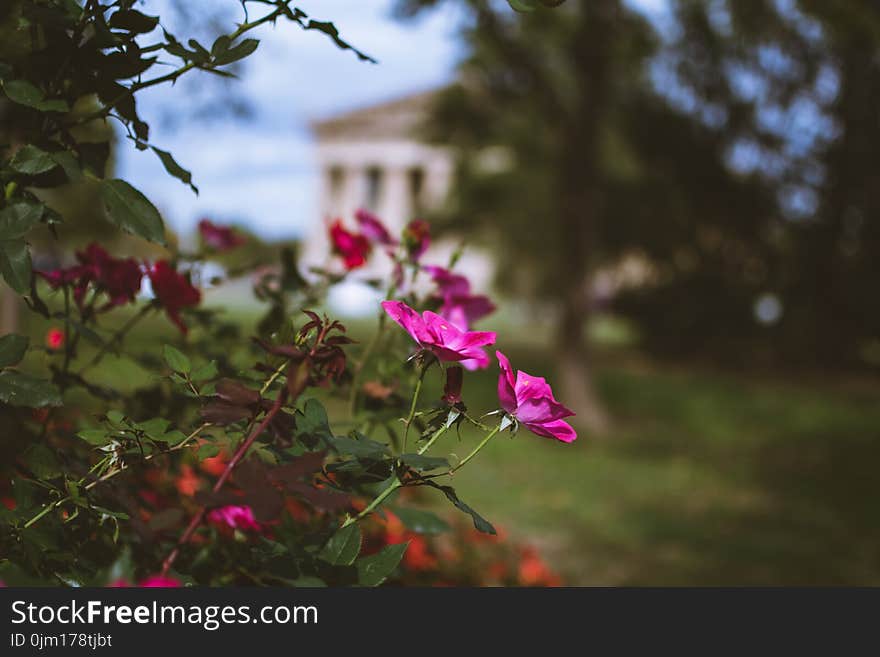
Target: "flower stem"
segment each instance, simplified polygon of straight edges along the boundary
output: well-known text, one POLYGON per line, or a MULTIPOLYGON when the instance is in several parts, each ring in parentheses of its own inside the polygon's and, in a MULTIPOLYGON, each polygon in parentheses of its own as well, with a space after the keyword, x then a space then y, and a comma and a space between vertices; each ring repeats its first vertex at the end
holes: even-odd
MULTIPOLYGON (((366 517, 372 512, 397 489, 403 486, 402 482, 396 477, 388 487, 381 492, 371 503, 355 516, 349 517, 343 524, 341 528, 346 527, 366 517)), ((446 432, 450 425, 444 423, 417 452, 420 455, 424 454, 434 443, 438 438, 446 432)))
POLYGON ((405 428, 403 444, 403 452, 406 451, 408 435, 410 428, 415 416, 416 409, 425 375, 430 364, 430 360, 421 369, 414 391, 408 416, 405 423, 405 428))
MULTIPOLYGON (((145 456, 143 460, 137 463, 151 461, 155 456, 159 456, 188 447, 193 439, 199 435, 202 431, 211 426, 211 423, 204 423, 190 434, 185 440, 163 452, 158 452, 145 456)), ((40 512, 25 523, 23 528, 27 529, 38 521, 54 509, 72 500, 71 496, 66 496, 44 507, 40 512)), ((100 483, 104 482, 129 469, 132 466, 122 465, 121 466, 104 474, 97 479, 84 486, 84 490, 90 490, 100 483)), ((91 473, 107 461, 107 456, 90 470, 91 473)))
POLYGON ((445 474, 452 475, 478 454, 501 429, 500 423, 461 461, 457 465, 452 468, 445 474))

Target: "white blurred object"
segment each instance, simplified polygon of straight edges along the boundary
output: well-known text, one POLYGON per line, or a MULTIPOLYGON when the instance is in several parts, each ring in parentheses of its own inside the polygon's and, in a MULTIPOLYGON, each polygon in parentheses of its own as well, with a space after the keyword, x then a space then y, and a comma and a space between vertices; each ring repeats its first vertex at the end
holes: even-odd
POLYGON ((361 318, 375 315, 379 309, 379 305, 383 298, 380 292, 366 284, 355 280, 349 280, 334 286, 329 289, 327 302, 331 315, 346 318, 361 318))

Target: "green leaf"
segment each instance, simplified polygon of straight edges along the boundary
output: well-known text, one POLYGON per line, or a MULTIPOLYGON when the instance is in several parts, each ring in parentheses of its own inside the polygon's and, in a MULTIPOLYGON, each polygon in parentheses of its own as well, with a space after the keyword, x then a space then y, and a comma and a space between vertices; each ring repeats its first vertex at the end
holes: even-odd
POLYGON ((408 547, 409 542, 387 546, 377 553, 357 560, 356 565, 359 583, 364 586, 373 587, 380 585, 397 567, 408 547))
POLYGON ((188 374, 191 370, 191 363, 188 357, 175 348, 169 345, 163 345, 163 357, 168 366, 174 371, 184 374, 188 374))
POLYGON ((60 406, 62 402, 60 393, 56 387, 48 381, 39 379, 11 370, 0 371, 0 402, 15 406, 37 408, 48 406, 60 406))
POLYGON ((440 534, 449 531, 451 528, 447 522, 432 512, 405 507, 395 507, 393 511, 408 529, 417 533, 424 534, 440 534))
POLYGON ((187 439, 187 435, 182 432, 178 430, 173 431, 169 432, 162 436, 156 439, 166 443, 171 446, 176 445, 187 439))
POLYGON ((156 208, 143 194, 122 179, 102 180, 100 192, 108 212, 110 220, 125 231, 151 241, 164 245, 165 241, 164 225, 161 216, 156 208))
POLYGON ((149 16, 135 10, 121 10, 114 13, 109 19, 108 24, 111 28, 122 29, 134 33, 147 33, 153 30, 159 24, 159 17, 149 16))
POLYGON ((25 336, 14 334, 8 334, 0 337, 0 368, 6 367, 18 364, 25 355, 29 342, 29 338, 25 336))
POLYGON ((217 65, 226 65, 242 59, 250 55, 257 49, 259 42, 257 39, 246 39, 231 48, 228 47, 228 40, 225 44, 221 41, 222 37, 216 41, 212 50, 212 54, 217 65), (218 48, 218 42, 222 49, 218 48))
POLYGON ((54 169, 58 164, 51 154, 33 145, 25 145, 16 151, 10 161, 10 167, 16 172, 27 175, 37 175, 54 169))
POLYGON ((11 240, 23 237, 33 226, 39 222, 44 210, 44 206, 39 204, 27 202, 17 202, 0 211, 0 240, 11 240))
POLYGON ((191 375, 192 380, 199 382, 207 381, 216 377, 219 373, 216 361, 210 361, 210 362, 196 369, 191 375))
POLYGON ((409 453, 400 456, 401 462, 413 469, 421 471, 426 471, 449 467, 449 463, 446 458, 425 456, 419 454, 409 453))
POLYGON ((10 286, 21 295, 29 292, 32 272, 30 254, 26 242, 20 238, 10 240, 0 240, 0 273, 10 286))
POLYGON ((135 424, 135 427, 149 437, 158 439, 165 434, 171 422, 164 418, 158 417, 135 424))
POLYGON ((106 413, 106 417, 108 421, 115 425, 120 426, 126 424, 125 419, 125 415, 121 412, 117 410, 111 410, 106 413))
POLYGON ((95 446, 102 446, 108 444, 111 440, 106 429, 86 429, 78 432, 76 435, 88 443, 95 446))
POLYGON ((24 464, 40 479, 51 479, 62 475, 62 468, 53 451, 47 448, 44 444, 36 443, 27 448, 23 455, 24 464))
POLYGON ((199 461, 206 460, 204 459, 215 457, 220 453, 220 448, 218 445, 211 443, 204 443, 198 447, 197 456, 199 461))
POLYGON ((471 516, 476 529, 484 533, 495 535, 498 534, 493 526, 468 505, 459 499, 454 489, 450 486, 445 486, 437 484, 430 480, 424 479, 422 483, 442 491, 450 502, 457 508, 463 512, 471 516))
POLYGON ((5 93, 8 98, 15 103, 36 109, 40 111, 65 112, 69 110, 68 104, 62 100, 46 100, 42 91, 29 82, 22 80, 2 81, 2 86, 5 93))
POLYGON ((310 398, 305 403, 301 416, 297 416, 297 435, 310 437, 327 438, 332 436, 326 411, 320 401, 316 399, 310 398))
POLYGON ((198 188, 192 182, 192 173, 180 166, 169 152, 151 146, 151 148, 159 158, 167 172, 172 176, 187 184, 197 195, 199 192, 198 188))
POLYGON ((337 452, 341 454, 353 456, 357 458, 363 458, 377 460, 383 459, 389 452, 387 445, 372 440, 365 437, 358 439, 354 439, 346 437, 334 437, 330 436, 325 438, 329 445, 337 452))
POLYGON ((362 537, 360 529, 357 523, 352 524, 339 530, 333 534, 319 554, 320 558, 333 565, 342 566, 352 565, 357 557, 361 548, 362 537))
POLYGON ((56 163, 61 166, 70 182, 77 182, 83 179, 83 175, 81 167, 74 154, 66 150, 53 153, 50 155, 56 163))

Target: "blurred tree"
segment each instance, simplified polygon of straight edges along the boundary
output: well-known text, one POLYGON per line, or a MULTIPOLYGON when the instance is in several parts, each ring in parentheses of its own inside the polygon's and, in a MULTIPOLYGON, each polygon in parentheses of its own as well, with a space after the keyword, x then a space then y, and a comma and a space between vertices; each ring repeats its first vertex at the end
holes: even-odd
MULTIPOLYGON (((459 156, 458 177, 451 206, 444 214, 450 227, 497 247, 501 284, 510 290, 558 308, 557 335, 558 371, 565 398, 584 425, 601 431, 608 422, 590 384, 588 346, 583 336, 585 324, 597 304, 591 279, 599 268, 616 265, 626 255, 635 255, 643 262, 657 262, 651 277, 662 282, 679 269, 692 269, 699 243, 734 241, 744 246, 732 262, 714 261, 702 280, 737 276, 744 260, 764 257, 756 240, 771 204, 751 176, 732 176, 723 165, 723 142, 707 127, 675 108, 655 92, 649 72, 659 45, 655 30, 641 15, 616 0, 570 0, 560 7, 515 15, 505 5, 485 0, 462 0, 468 16, 464 35, 471 52, 461 66, 461 81, 442 94, 429 129, 433 139, 454 145, 459 156)), ((413 15, 437 0, 404 0, 397 5, 401 15, 413 15)))
POLYGON ((777 209, 773 226, 780 266, 764 285, 778 299, 781 318, 768 334, 775 353, 828 365, 863 363, 880 364, 880 307, 875 300, 880 278, 877 261, 880 244, 880 160, 875 156, 880 139, 880 5, 871 0, 828 2, 823 0, 724 2, 680 0, 673 5, 676 30, 661 59, 666 96, 689 115, 705 117, 703 122, 726 143, 728 165, 741 172, 754 173, 774 196, 777 209))

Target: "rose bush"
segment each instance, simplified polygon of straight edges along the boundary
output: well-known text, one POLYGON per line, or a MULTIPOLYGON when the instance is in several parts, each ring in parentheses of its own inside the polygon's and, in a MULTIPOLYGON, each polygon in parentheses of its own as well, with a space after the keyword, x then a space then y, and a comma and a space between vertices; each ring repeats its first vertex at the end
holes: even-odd
POLYGON ((25 115, 22 143, 4 151, 0 165, 0 274, 25 300, 42 327, 40 345, 17 333, 0 336, 0 413, 4 434, 0 467, 0 579, 14 583, 168 586, 181 584, 378 585, 390 578, 403 583, 463 583, 552 584, 559 581, 532 551, 509 547, 502 557, 458 529, 444 539, 436 535, 450 525, 433 513, 407 506, 414 491, 435 492, 469 517, 476 531, 496 535, 494 526, 460 498, 449 481, 500 433, 525 428, 542 437, 571 443, 576 433, 563 419, 569 415, 543 379, 514 372, 500 351, 499 402, 480 418, 467 406, 467 370, 487 368, 497 333, 471 329, 495 307, 449 264, 430 264, 430 228, 423 220, 412 221, 397 237, 373 214, 358 211, 354 230, 337 220, 327 228, 336 262, 326 269, 300 272, 293 250, 282 249, 274 267, 261 260, 228 271, 225 278, 251 276, 255 296, 268 307, 252 338, 204 301, 205 269, 217 270, 221 257, 248 246, 244 234, 206 219, 199 223, 199 249, 189 252, 167 239, 161 216, 149 200, 125 181, 103 178, 109 146, 81 141, 76 127, 115 118, 137 149, 153 150, 170 173, 192 187, 192 177, 172 156, 148 143, 149 126, 137 115, 136 92, 196 70, 218 73, 258 48, 244 33, 282 18, 329 35, 336 45, 369 59, 342 40, 331 23, 312 20, 285 0, 253 2, 267 12, 217 39, 209 49, 190 39, 187 47, 165 30, 157 37, 158 18, 141 13, 130 0, 102 4, 21 0, 0 51, 0 80, 5 97, 25 115), (70 265, 33 271, 27 237, 34 231, 62 231, 63 218, 45 204, 37 189, 58 186, 84 176, 99 184, 108 220, 122 230, 166 247, 159 257, 115 257, 99 242, 78 251, 70 265), (386 291, 371 341, 356 345, 341 323, 318 313, 329 288, 354 275, 371 258, 390 258, 390 280, 371 283, 386 291), (152 372, 148 383, 126 391, 105 386, 98 375, 111 355, 152 372), (178 331, 174 340, 139 348, 129 339, 144 323, 164 316, 178 331), (442 439, 468 424, 483 436, 464 458, 449 457, 442 439), (430 370, 442 370, 446 387, 440 400, 422 399, 423 381, 430 370), (148 78, 159 50, 180 63, 174 71, 148 78), (463 566, 462 554, 478 553, 476 573, 463 566), (72 62, 58 69, 39 65, 44 61, 72 62))

